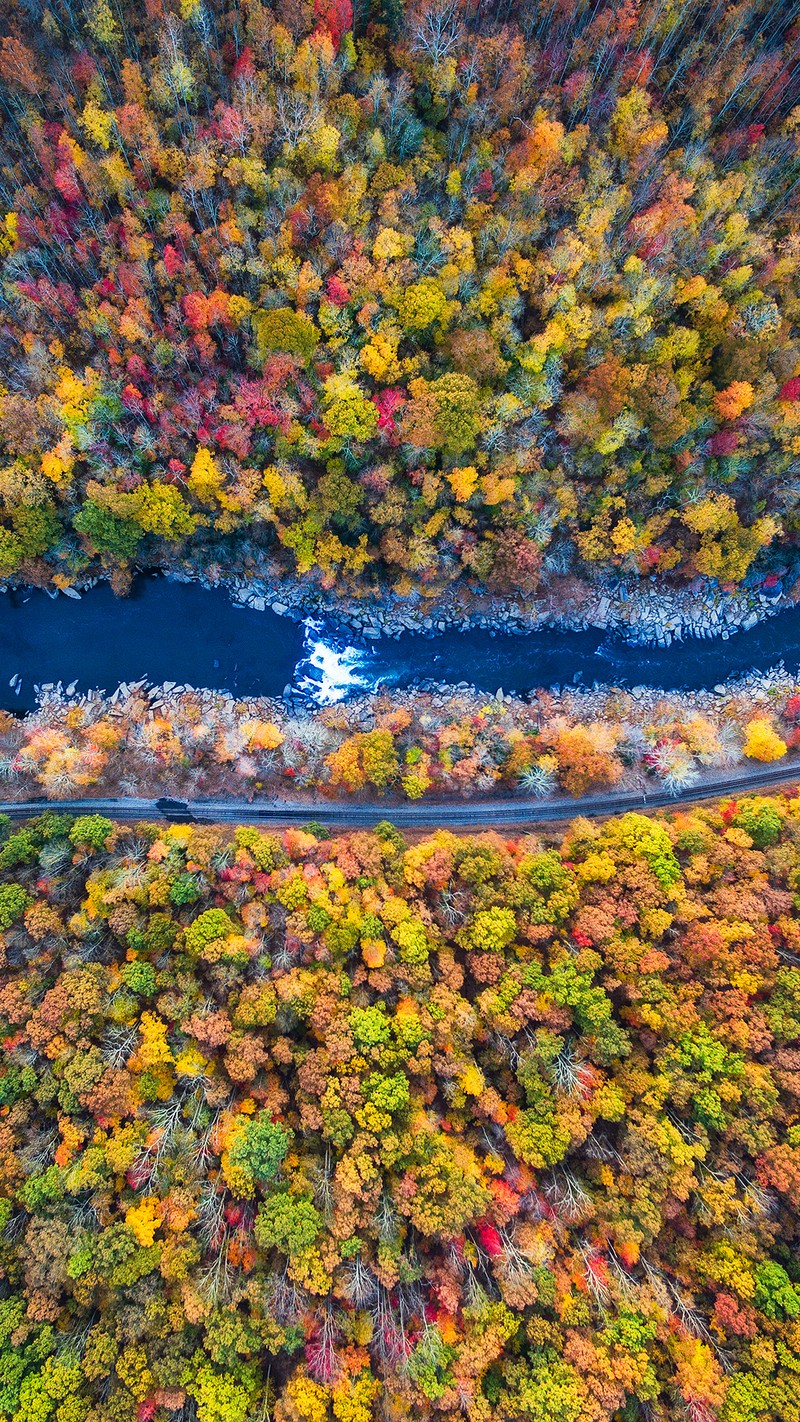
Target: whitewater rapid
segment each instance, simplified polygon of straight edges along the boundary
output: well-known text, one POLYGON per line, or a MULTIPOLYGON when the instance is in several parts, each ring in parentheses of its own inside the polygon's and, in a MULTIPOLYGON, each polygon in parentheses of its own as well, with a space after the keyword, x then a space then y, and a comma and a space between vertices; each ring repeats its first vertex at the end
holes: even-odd
POLYGON ((367 649, 354 646, 342 638, 324 634, 323 623, 307 618, 302 624, 304 632, 304 656, 297 666, 294 679, 297 689, 320 705, 331 705, 341 701, 356 690, 374 690, 376 685, 374 672, 370 673, 370 663, 374 658, 367 649))

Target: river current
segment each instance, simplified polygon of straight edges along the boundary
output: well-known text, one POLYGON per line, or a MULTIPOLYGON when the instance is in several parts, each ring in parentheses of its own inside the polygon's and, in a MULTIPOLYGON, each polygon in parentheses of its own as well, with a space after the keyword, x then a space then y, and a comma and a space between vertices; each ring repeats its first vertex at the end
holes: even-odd
POLYGON ((146 677, 149 682, 210 688, 241 696, 280 696, 288 686, 326 705, 359 690, 410 686, 426 680, 455 684, 466 681, 486 691, 527 692, 535 688, 600 683, 655 686, 668 690, 705 688, 751 671, 766 671, 782 660, 790 672, 800 670, 800 607, 790 609, 730 638, 676 642, 667 648, 632 646, 600 629, 577 632, 548 629, 521 635, 479 630, 380 638, 361 645, 336 625, 310 620, 303 623, 233 603, 225 591, 158 577, 139 577, 129 598, 119 599, 102 583, 76 599, 63 596, 53 599, 41 590, 10 591, 0 597, 0 706, 18 712, 35 706, 37 685, 60 683, 82 693, 94 688, 111 692, 120 684, 146 677))

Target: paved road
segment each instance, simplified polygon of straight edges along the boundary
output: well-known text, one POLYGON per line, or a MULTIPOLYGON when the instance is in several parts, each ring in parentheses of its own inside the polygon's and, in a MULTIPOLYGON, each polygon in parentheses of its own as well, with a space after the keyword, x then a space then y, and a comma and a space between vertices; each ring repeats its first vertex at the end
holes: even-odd
POLYGON ((735 775, 708 780, 676 796, 660 791, 635 792, 627 791, 579 798, 563 797, 541 800, 518 797, 444 802, 428 801, 387 805, 347 802, 256 801, 249 803, 233 799, 200 801, 125 798, 55 801, 44 798, 16 803, 0 803, 0 811, 16 819, 33 817, 48 808, 80 814, 97 813, 125 821, 153 818, 181 822, 271 823, 278 825, 317 823, 338 828, 369 827, 387 819, 400 828, 473 828, 533 825, 572 819, 581 816, 605 818, 615 814, 773 789, 777 786, 796 785, 800 779, 800 763, 794 775, 791 766, 779 764, 749 766, 735 775))

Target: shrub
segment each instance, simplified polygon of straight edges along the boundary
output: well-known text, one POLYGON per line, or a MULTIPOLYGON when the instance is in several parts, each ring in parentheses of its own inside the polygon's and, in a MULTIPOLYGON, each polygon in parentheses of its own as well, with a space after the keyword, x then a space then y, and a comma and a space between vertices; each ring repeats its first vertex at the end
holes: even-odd
POLYGON ((69 832, 69 838, 75 847, 98 850, 104 847, 109 836, 112 832, 114 827, 112 821, 98 814, 77 817, 69 832))
POLYGON ((17 919, 21 917, 30 902, 30 897, 22 886, 13 883, 0 885, 0 929, 8 929, 17 919))

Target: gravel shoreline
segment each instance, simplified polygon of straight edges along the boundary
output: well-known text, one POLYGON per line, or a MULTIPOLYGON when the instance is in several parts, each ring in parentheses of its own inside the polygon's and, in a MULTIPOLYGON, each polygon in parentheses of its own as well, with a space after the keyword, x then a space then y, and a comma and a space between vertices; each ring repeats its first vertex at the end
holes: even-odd
POLYGON ((217 578, 184 569, 168 569, 165 576, 180 581, 197 581, 208 587, 225 587, 234 601, 296 620, 317 618, 355 632, 368 640, 412 633, 431 636, 446 631, 481 629, 521 635, 548 628, 566 631, 605 629, 633 645, 667 646, 690 637, 726 639, 737 631, 751 629, 761 621, 796 604, 800 596, 800 577, 791 583, 760 584, 729 591, 708 583, 663 590, 650 583, 619 583, 597 586, 570 580, 568 607, 566 589, 555 586, 540 598, 518 599, 479 594, 458 589, 430 602, 418 594, 403 598, 387 590, 364 600, 325 592, 309 582, 263 577, 240 579, 222 574, 217 578))

